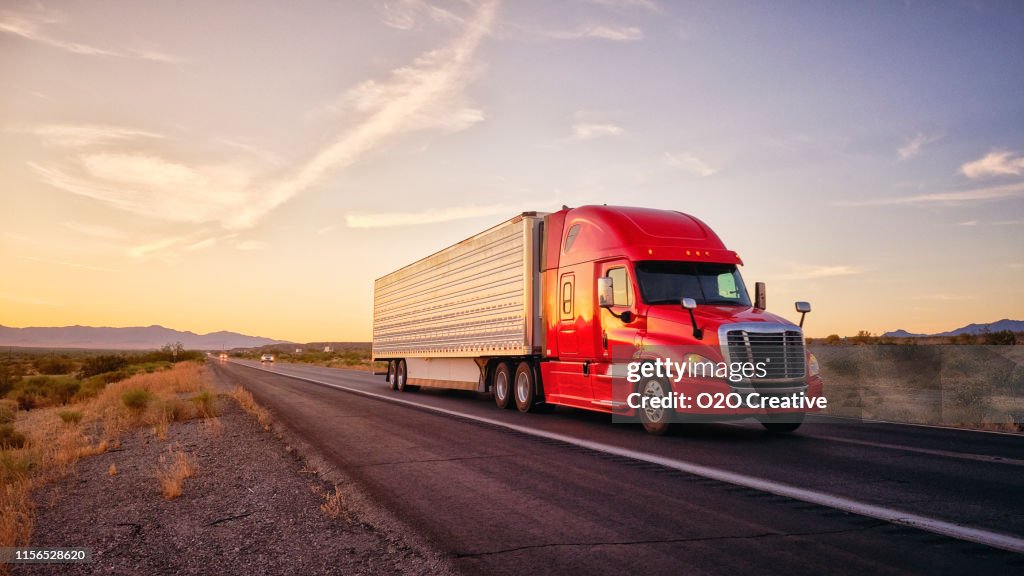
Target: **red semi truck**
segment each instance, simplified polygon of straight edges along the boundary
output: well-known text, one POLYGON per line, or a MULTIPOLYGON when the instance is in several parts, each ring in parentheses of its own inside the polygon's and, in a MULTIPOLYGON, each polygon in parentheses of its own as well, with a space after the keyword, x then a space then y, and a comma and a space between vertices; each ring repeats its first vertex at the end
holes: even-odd
MULTIPOLYGON (((561 405, 638 418, 649 432, 662 435, 674 421, 755 418, 771 431, 795 431, 806 412, 822 408, 822 383, 815 358, 807 352, 801 327, 765 310, 765 285, 758 283, 751 301, 739 271, 742 261, 703 221, 681 212, 628 207, 585 206, 548 213, 527 212, 374 281, 373 359, 387 362, 387 383, 398 392, 427 386, 492 393, 496 405, 526 412, 561 405), (725 372, 694 372, 694 366, 729 367, 725 372)), ((808 303, 797 302, 797 313, 810 312, 808 303)))

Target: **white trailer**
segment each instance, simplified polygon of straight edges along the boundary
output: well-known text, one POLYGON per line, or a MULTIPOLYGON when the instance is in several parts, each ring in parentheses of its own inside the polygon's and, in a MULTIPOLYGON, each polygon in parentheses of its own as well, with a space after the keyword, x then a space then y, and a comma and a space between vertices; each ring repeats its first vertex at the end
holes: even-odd
POLYGON ((543 213, 527 212, 375 280, 372 358, 389 362, 388 380, 394 389, 420 386, 485 391, 487 363, 494 358, 523 357, 539 354, 541 349, 540 256, 543 213))

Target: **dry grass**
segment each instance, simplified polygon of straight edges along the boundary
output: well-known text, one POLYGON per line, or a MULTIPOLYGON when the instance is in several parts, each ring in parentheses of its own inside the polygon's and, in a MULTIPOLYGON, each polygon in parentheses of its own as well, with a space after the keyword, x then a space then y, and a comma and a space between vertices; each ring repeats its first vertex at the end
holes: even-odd
MULTIPOLYGON (((17 412, 8 400, 0 401, 0 420, 14 425, 12 433, 24 437, 22 443, 14 435, 6 448, 0 450, 0 547, 27 546, 31 537, 33 522, 32 489, 70 474, 79 458, 99 454, 120 446, 122 434, 134 426, 152 426, 158 437, 167 438, 166 430, 171 423, 208 414, 215 401, 205 387, 201 365, 190 362, 176 364, 171 370, 139 375, 107 385, 97 396, 60 408, 47 408, 17 412), (201 395, 205 390, 208 398, 197 403, 186 400, 201 395)), ((184 469, 176 456, 170 464, 176 477, 183 471, 194 472, 194 463, 184 454, 184 469)))
POLYGON ((232 392, 231 395, 246 412, 256 417, 263 430, 270 431, 271 421, 270 413, 264 408, 256 403, 251 393, 240 386, 236 386, 232 392))
POLYGON ((163 495, 168 500, 176 498, 182 494, 184 480, 194 475, 196 471, 196 465, 194 459, 182 450, 169 446, 167 454, 161 456, 156 475, 163 495))
POLYGON ((328 516, 333 519, 340 517, 344 512, 344 504, 343 495, 340 486, 335 485, 333 493, 327 492, 323 492, 319 487, 315 487, 314 492, 324 499, 324 501, 319 508, 328 516))
POLYGON ((108 469, 108 476, 112 477, 117 475, 118 471, 116 464, 112 463, 111 464, 108 469))

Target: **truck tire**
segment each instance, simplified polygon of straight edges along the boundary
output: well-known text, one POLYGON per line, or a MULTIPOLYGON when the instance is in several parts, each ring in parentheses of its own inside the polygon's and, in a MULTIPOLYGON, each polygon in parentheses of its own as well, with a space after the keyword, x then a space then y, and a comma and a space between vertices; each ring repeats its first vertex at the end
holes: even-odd
POLYGON ((403 359, 395 360, 396 364, 396 372, 395 381, 396 379, 395 389, 401 392, 405 392, 407 388, 407 367, 405 362, 403 359))
MULTIPOLYGON (((671 429, 674 416, 674 410, 665 408, 642 408, 638 409, 641 423, 647 433, 658 436, 665 435, 671 429)), ((641 400, 645 397, 666 397, 672 394, 671 386, 664 379, 652 378, 640 383, 637 390, 641 395, 641 400)))
POLYGON ((759 418, 759 421, 766 430, 772 433, 788 433, 797 430, 801 425, 804 419, 804 412, 797 414, 788 414, 776 416, 774 418, 770 415, 759 418))
POLYGON ((529 362, 524 360, 518 364, 515 374, 513 387, 515 404, 518 411, 525 413, 529 412, 535 408, 536 383, 533 368, 529 362))
POLYGON ((512 378, 508 364, 503 362, 497 364, 494 370, 492 387, 495 403, 499 408, 504 409, 511 406, 512 390, 512 378))
POLYGON ((397 388, 396 372, 397 372, 397 361, 388 361, 387 368, 387 382, 391 390, 396 390, 397 388))

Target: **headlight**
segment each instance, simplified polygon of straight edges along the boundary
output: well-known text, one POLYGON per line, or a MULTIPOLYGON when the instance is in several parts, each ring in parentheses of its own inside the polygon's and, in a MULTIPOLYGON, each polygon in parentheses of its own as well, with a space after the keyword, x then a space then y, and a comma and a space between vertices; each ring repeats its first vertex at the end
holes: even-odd
POLYGON ((819 375, 820 370, 818 361, 814 354, 810 353, 808 359, 808 366, 809 372, 811 376, 815 376, 819 375))
POLYGON ((686 376, 690 377, 715 378, 716 364, 709 359, 696 353, 690 353, 682 357, 686 372, 686 376))

